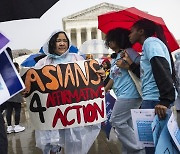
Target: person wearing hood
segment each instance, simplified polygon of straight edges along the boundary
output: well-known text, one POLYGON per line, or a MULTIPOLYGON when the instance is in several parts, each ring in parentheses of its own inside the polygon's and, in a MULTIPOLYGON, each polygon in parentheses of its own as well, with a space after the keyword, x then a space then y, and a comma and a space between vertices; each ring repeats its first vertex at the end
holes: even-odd
MULTIPOLYGON (((61 148, 62 147, 64 147, 64 152, 67 154, 86 154, 89 150, 94 141, 98 135, 100 131, 100 124, 95 124, 97 125, 85 126, 77 127, 64 129, 52 130, 37 130, 35 131, 36 141, 36 146, 42 149, 43 153, 45 154, 58 152, 61 148)), ((75 53, 70 53, 69 50, 70 45, 70 41, 67 35, 64 31, 55 31, 57 32, 53 33, 47 42, 43 47, 44 52, 47 56, 43 58, 36 63, 35 68, 41 68, 46 65, 52 64, 53 65, 64 63, 73 62, 80 60, 84 60, 84 58, 79 55, 75 53)))

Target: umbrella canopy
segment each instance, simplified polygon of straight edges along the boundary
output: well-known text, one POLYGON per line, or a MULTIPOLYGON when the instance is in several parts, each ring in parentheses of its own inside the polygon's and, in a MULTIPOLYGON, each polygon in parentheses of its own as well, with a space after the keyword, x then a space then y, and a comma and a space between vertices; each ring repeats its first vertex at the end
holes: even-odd
POLYGON ((171 32, 170 32, 165 24, 165 23, 161 17, 154 16, 146 13, 134 7, 132 7, 130 8, 115 12, 112 12, 104 14, 98 16, 98 28, 103 32, 106 34, 107 34, 107 32, 115 28, 124 28, 130 30, 134 23, 139 20, 142 19, 147 19, 152 21, 159 25, 163 26, 162 27, 167 41, 171 52, 176 50, 180 47, 179 46, 176 40, 171 32))
POLYGON ((82 54, 100 54, 98 53, 103 54, 109 54, 108 47, 107 49, 103 40, 93 39, 91 40, 86 41, 80 46, 79 50, 81 55, 82 54))
POLYGON ((47 55, 39 53, 37 54, 33 54, 26 58, 21 64, 21 66, 26 67, 31 67, 35 65, 38 61, 39 60, 47 55))
POLYGON ((1 0, 0 11, 0 22, 2 22, 14 20, 24 19, 35 18, 39 18, 49 9, 57 2, 60 0, 14 0, 1 0))
POLYGON ((78 48, 76 46, 72 45, 71 45, 69 49, 69 52, 72 53, 78 53, 78 48))

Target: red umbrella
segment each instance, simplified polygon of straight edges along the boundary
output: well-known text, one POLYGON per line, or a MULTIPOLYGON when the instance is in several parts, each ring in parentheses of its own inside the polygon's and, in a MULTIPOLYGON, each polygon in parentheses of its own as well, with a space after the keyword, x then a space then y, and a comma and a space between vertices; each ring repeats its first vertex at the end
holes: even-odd
POLYGON ((179 46, 176 40, 171 32, 170 32, 165 24, 165 23, 161 17, 154 16, 146 13, 142 11, 135 8, 136 7, 132 7, 130 8, 115 12, 112 12, 104 14, 98 16, 98 28, 103 32, 104 32, 106 35, 108 31, 118 27, 120 28, 124 28, 130 30, 134 23, 139 20, 142 19, 147 19, 152 21, 159 25, 161 25, 164 31, 165 36, 169 46, 171 52, 175 51, 175 50, 179 49, 179 46))

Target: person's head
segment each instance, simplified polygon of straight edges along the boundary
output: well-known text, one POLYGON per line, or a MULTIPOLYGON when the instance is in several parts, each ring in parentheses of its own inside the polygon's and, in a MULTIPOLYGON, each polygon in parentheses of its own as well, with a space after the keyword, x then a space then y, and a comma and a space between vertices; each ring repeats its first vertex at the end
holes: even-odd
POLYGON ((129 48, 133 46, 132 45, 129 40, 129 37, 130 31, 125 29, 119 28, 115 28, 117 29, 113 29, 108 32, 105 38, 105 44, 106 46, 111 48, 113 51, 118 52, 123 49, 129 48))
POLYGON ((104 59, 102 62, 102 66, 104 70, 106 70, 110 69, 111 65, 110 61, 108 59, 104 59))
POLYGON ((168 47, 167 44, 166 40, 162 27, 159 25, 158 25, 152 21, 151 21, 147 19, 141 19, 134 23, 134 24, 131 29, 131 31, 129 37, 130 42, 133 44, 139 42, 137 43, 143 44, 145 39, 149 37, 156 36, 158 38, 168 47))
POLYGON ((65 32, 61 31, 56 33, 50 38, 49 43, 48 49, 50 54, 54 54, 61 55, 67 51, 69 47, 70 43, 68 38, 65 32))
POLYGON ((93 59, 94 58, 92 54, 87 54, 86 56, 86 60, 93 59))
POLYGON ((172 71, 172 77, 174 82, 176 82, 175 72, 173 59, 168 46, 164 33, 163 28, 159 25, 158 25, 152 21, 151 21, 147 19, 143 19, 139 20, 135 23, 134 24, 131 29, 131 34, 130 32, 129 39, 132 44, 139 42, 137 43, 143 44, 146 38, 153 36, 156 36, 158 38, 167 46, 169 53, 171 61, 172 71))
POLYGON ((16 62, 12 63, 14 64, 18 72, 20 72, 19 64, 16 62))

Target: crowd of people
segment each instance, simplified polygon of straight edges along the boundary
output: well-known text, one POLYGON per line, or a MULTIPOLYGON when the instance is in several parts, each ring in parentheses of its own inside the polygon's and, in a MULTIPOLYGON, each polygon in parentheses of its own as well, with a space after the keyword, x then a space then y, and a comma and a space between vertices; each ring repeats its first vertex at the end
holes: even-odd
MULTIPOLYGON (((151 21, 146 19, 143 19, 136 22, 132 27, 130 31, 122 28, 116 28, 109 31, 105 38, 105 45, 113 50, 114 53, 111 59, 104 59, 101 64, 101 69, 97 71, 104 81, 105 93, 112 89, 117 97, 110 120, 112 127, 117 134, 118 138, 122 145, 122 153, 131 154, 151 154, 155 153, 155 147, 144 147, 138 144, 135 135, 132 123, 131 109, 155 109, 155 112, 160 120, 164 120, 167 115, 166 110, 174 105, 174 101, 178 111, 177 117, 179 117, 180 105, 179 97, 180 71, 180 54, 176 54, 176 61, 175 65, 164 35, 161 28, 151 21), (142 95, 140 95, 132 78, 128 71, 132 71, 135 75, 141 79, 142 85, 142 95), (141 55, 133 49, 133 44, 139 42, 142 46, 142 53, 141 55), (178 93, 177 100, 176 97, 176 88, 178 93)), ((88 153, 89 149, 101 130, 100 124, 84 126, 65 129, 51 130, 36 130, 36 146, 43 150, 44 154, 60 152, 62 147, 63 147, 66 154, 81 154, 88 153), (85 141, 89 140, 90 135, 92 141, 87 146, 85 141)), ((84 60, 84 58, 78 54, 69 52, 69 48, 71 44, 69 39, 64 31, 55 31, 50 37, 43 47, 44 52, 47 56, 37 62, 34 68, 37 69, 47 65, 53 65, 84 60)), ((19 93, 15 100, 14 97, 7 101, 7 133, 23 131, 25 128, 19 125, 22 97, 19 93), (12 111, 15 107, 15 127, 12 126, 11 121, 12 111)), ((1 137, 0 138, 5 140, 0 142, 0 150, 3 145, 7 145, 7 139, 5 134, 5 130, 1 128, 1 137)), ((3 122, 2 114, 0 114, 1 127, 3 122)), ((88 55, 86 58, 88 60, 94 58, 88 55)), ((4 148, 4 154, 5 154, 8 149, 4 148)), ((15 63, 17 70, 19 66, 15 63)))

